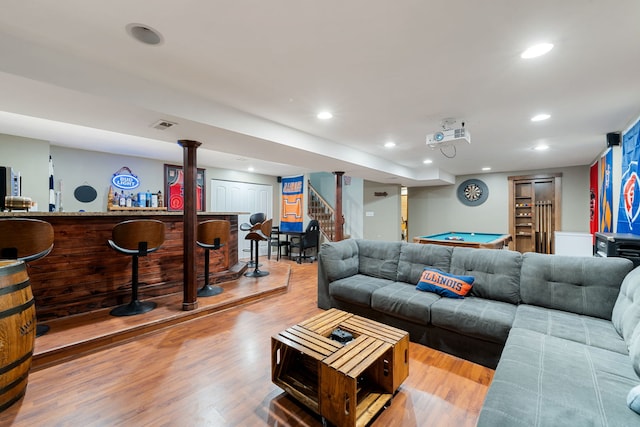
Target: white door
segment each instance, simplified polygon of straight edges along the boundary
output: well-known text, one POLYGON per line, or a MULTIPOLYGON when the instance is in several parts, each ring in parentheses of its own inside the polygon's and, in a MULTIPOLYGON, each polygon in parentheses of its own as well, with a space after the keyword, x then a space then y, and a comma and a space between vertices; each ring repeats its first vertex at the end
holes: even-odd
MULTIPOLYGON (((272 218, 272 210, 273 190, 271 185, 258 184, 239 182, 218 180, 212 179, 210 183, 211 192, 210 195, 210 212, 249 212, 245 214, 238 215, 238 225, 245 223, 249 223, 249 218, 251 214, 259 212, 264 212, 267 220, 272 218)), ((245 239, 247 232, 238 230, 238 258, 250 258, 250 241, 245 239)), ((260 255, 266 255, 266 244, 260 244, 260 255)))

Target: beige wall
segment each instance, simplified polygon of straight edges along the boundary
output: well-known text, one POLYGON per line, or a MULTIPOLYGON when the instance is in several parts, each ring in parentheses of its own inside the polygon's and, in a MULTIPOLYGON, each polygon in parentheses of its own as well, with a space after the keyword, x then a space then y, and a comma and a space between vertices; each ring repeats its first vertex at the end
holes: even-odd
MULTIPOLYGON (((589 166, 579 166, 565 169, 472 175, 458 177, 455 185, 430 187, 412 187, 408 189, 408 200, 409 242, 415 236, 450 231, 508 232, 508 176, 552 172, 562 172, 562 231, 589 232, 589 166), (483 179, 489 189, 488 201, 477 207, 468 207, 459 202, 456 195, 458 184, 469 178, 483 179)), ((62 206, 65 211, 106 211, 106 198, 112 174, 124 166, 128 166, 141 180, 141 190, 164 191, 163 162, 135 157, 130 157, 51 146, 45 141, 0 134, 0 165, 12 167, 23 174, 23 195, 30 197, 38 203, 39 210, 48 210, 48 157, 50 151, 55 165, 56 191, 62 180, 63 188, 62 206), (75 200, 73 190, 84 183, 93 186, 99 192, 96 201, 89 203, 82 203, 75 200)), ((366 181, 363 185, 363 237, 368 239, 393 241, 400 240, 401 206, 399 185, 380 184, 366 181), (374 192, 388 192, 388 197, 375 197, 374 192), (367 212, 374 214, 367 217, 367 212)), ((279 216, 280 204, 280 187, 275 177, 217 168, 206 168, 206 180, 216 179, 274 185, 273 200, 274 217, 279 216)), ((614 209, 617 214, 617 199, 619 191, 619 166, 614 171, 614 209)), ((614 166, 619 163, 619 147, 614 152, 614 166)))
POLYGON ((428 187, 412 187, 408 189, 408 201, 409 213, 408 218, 409 242, 416 236, 451 231, 459 231, 501 233, 507 233, 509 224, 508 177, 544 173, 562 173, 562 214, 561 231, 589 232, 589 166, 582 166, 562 169, 539 171, 528 171, 461 176, 457 177, 455 185, 428 187), (480 179, 487 185, 489 192, 488 200, 479 206, 471 207, 462 204, 457 197, 457 189, 459 184, 470 178, 480 179))
POLYGON ((364 238, 372 240, 397 241, 401 241, 401 212, 400 185, 383 184, 367 181, 365 180, 363 190, 363 205, 364 215, 363 224, 364 238), (376 192, 382 193, 386 192, 388 196, 375 196, 376 192))

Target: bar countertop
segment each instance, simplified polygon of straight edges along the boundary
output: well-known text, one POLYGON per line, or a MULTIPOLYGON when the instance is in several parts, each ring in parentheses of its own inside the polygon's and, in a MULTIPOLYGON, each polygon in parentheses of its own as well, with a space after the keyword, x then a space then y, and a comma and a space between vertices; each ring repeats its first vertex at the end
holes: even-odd
MULTIPOLYGON (((124 210, 101 212, 66 212, 22 211, 0 212, 0 218, 5 217, 102 217, 145 216, 167 216, 172 217, 179 216, 183 216, 183 212, 179 211, 145 210, 135 210, 124 210)), ((248 215, 250 212, 198 212, 197 215, 248 215)))

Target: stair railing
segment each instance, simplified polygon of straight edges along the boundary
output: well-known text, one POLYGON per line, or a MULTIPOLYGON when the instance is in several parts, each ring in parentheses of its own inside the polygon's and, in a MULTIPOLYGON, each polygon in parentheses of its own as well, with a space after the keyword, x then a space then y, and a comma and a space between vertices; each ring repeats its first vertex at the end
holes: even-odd
POLYGON ((309 217, 317 220, 320 226, 321 232, 328 241, 335 241, 335 211, 331 205, 323 198, 309 182, 308 185, 309 190, 307 204, 309 217))

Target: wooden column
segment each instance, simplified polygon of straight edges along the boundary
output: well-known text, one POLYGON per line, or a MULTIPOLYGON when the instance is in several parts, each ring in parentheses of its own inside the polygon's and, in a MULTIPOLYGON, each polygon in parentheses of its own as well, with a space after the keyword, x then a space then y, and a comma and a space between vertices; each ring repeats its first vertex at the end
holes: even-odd
POLYGON ((344 219, 342 212, 342 178, 345 172, 333 172, 336 176, 336 190, 335 213, 335 241, 340 241, 344 239, 343 229, 344 219))
POLYGON ((183 310, 186 311, 197 309, 197 267, 195 255, 196 248, 197 216, 197 199, 196 186, 197 161, 196 150, 202 143, 191 140, 179 140, 177 143, 183 147, 183 164, 184 181, 183 185, 184 191, 183 197, 184 203, 183 211, 184 215, 183 223, 183 261, 184 267, 183 310))

